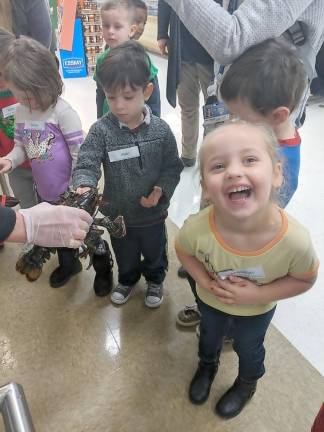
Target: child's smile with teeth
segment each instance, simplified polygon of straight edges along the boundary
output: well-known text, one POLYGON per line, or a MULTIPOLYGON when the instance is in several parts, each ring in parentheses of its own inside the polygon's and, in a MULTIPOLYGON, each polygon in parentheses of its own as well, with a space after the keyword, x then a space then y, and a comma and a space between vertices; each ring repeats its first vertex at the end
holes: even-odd
POLYGON ((251 187, 247 186, 240 186, 232 188, 228 191, 229 198, 234 201, 244 199, 249 198, 251 194, 251 187))

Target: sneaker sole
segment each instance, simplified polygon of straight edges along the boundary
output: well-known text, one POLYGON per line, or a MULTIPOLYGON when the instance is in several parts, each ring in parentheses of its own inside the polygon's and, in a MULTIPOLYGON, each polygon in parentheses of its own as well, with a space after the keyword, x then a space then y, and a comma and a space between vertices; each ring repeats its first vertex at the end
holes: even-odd
POLYGON ((117 300, 113 299, 111 295, 110 298, 110 299, 112 303, 119 305, 126 303, 132 295, 134 291, 134 288, 133 288, 129 295, 123 299, 117 300))
POLYGON ((159 302, 154 304, 150 303, 147 302, 146 297, 145 300, 145 305, 149 308, 153 308, 153 309, 158 307, 162 304, 163 300, 163 295, 159 302))
POLYGON ((202 320, 196 320, 194 323, 193 321, 186 323, 180 320, 179 317, 177 317, 176 322, 179 326, 184 327, 192 327, 196 326, 201 323, 199 322, 202 320))

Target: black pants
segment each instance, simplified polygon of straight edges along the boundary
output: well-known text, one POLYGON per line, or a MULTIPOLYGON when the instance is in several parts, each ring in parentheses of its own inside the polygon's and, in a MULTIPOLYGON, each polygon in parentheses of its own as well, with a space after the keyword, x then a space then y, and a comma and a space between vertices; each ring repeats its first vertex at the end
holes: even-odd
POLYGON ((65 248, 57 248, 57 250, 59 265, 66 268, 72 268, 74 264, 77 259, 78 250, 77 249, 65 248))
POLYGON ((168 268, 167 247, 167 239, 165 221, 148 227, 127 227, 126 237, 118 238, 111 237, 111 242, 118 267, 118 282, 124 285, 133 285, 138 282, 142 274, 148 282, 152 282, 160 285, 164 279, 168 268))

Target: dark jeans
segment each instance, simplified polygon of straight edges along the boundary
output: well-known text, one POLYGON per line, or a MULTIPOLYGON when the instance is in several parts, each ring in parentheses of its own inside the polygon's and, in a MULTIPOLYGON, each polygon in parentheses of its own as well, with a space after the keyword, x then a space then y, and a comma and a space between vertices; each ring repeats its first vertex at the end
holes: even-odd
POLYGON ((140 278, 142 274, 148 282, 152 282, 160 285, 164 279, 168 268, 167 247, 167 238, 165 221, 151 226, 143 227, 128 227, 126 235, 121 238, 117 238, 111 237, 111 241, 119 271, 118 280, 120 284, 127 285, 134 285, 140 278), (140 259, 143 255, 143 260, 140 259))
POLYGON ((239 358, 239 376, 248 381, 259 379, 265 372, 264 364, 265 350, 263 342, 267 330, 275 311, 275 307, 265 314, 253 316, 235 316, 224 313, 207 305, 198 298, 199 309, 201 313, 199 348, 199 356, 202 361, 210 363, 218 359, 222 346, 224 338, 228 333, 230 328, 234 339, 233 348, 239 358))

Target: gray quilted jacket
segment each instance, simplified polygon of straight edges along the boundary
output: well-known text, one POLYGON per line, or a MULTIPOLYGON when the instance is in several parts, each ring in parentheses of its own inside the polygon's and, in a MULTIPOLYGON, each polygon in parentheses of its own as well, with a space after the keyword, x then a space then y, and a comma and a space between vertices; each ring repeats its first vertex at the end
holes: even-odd
POLYGON ((115 116, 111 112, 104 116, 93 125, 80 149, 76 166, 73 173, 73 187, 85 186, 96 187, 101 176, 101 167, 103 167, 104 179, 104 199, 108 203, 101 208, 101 212, 114 218, 120 214, 123 215, 127 226, 141 226, 153 224, 160 221, 166 217, 171 197, 179 181, 183 165, 179 157, 175 138, 170 128, 166 122, 152 114, 147 106, 147 114, 145 120, 135 132, 120 124, 115 116), (163 194, 156 207, 148 208, 142 207, 140 203, 141 197, 149 195, 155 185, 162 188, 163 194), (139 156, 127 159, 111 162, 111 152, 117 150, 125 150, 131 147, 138 149, 139 156))

